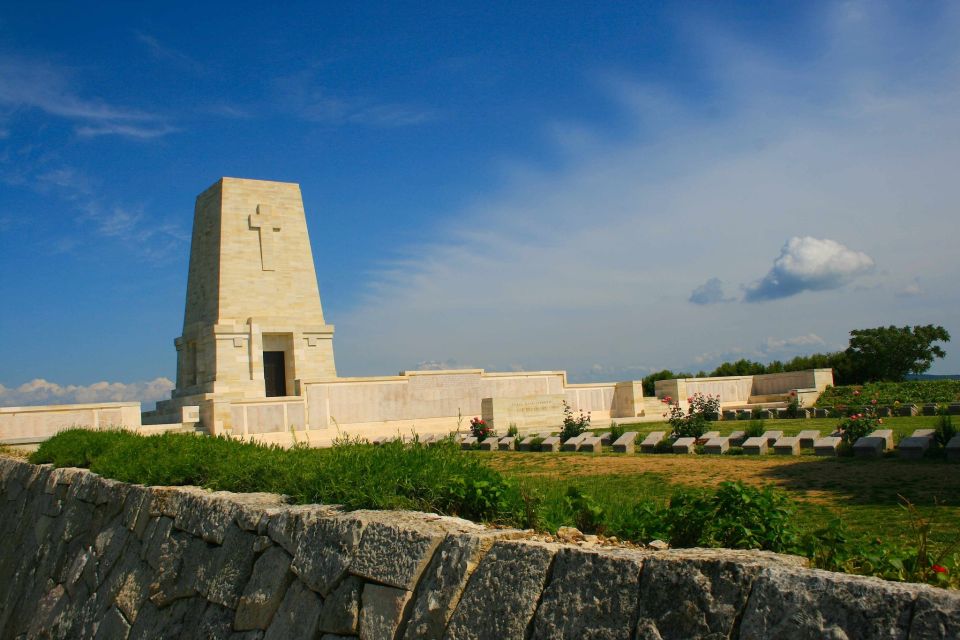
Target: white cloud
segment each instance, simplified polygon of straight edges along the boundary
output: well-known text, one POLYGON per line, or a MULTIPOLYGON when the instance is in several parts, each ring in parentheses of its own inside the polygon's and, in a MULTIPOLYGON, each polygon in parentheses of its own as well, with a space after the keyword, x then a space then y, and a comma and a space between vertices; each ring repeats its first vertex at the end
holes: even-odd
POLYGON ((850 282, 856 277, 870 272, 874 266, 874 260, 864 253, 852 250, 833 240, 806 236, 790 238, 782 249, 772 268, 763 279, 745 288, 745 302, 757 302, 789 297, 805 291, 818 291, 836 289, 850 282))
POLYGON ((168 398, 175 385, 172 381, 164 377, 159 377, 153 380, 129 383, 103 381, 87 385, 62 385, 39 378, 30 381, 11 389, 0 384, 0 406, 29 406, 49 404, 72 404, 106 402, 140 401, 145 411, 156 401, 168 398))
POLYGON ((724 294, 722 281, 718 278, 711 278, 703 284, 695 288, 691 293, 689 300, 692 304, 705 305, 715 304, 733 301, 733 298, 728 297, 724 294))
POLYGON ((145 126, 121 123, 105 123, 106 124, 80 126, 76 128, 77 135, 84 138, 92 138, 109 135, 114 135, 143 140, 149 140, 176 132, 181 129, 167 125, 145 126))

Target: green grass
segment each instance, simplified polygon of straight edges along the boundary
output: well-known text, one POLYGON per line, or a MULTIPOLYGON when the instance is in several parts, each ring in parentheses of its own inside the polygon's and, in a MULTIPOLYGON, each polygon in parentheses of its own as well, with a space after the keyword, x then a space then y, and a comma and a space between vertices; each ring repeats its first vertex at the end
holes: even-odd
POLYGON ((518 488, 478 458, 466 456, 450 440, 430 447, 420 445, 406 446, 398 442, 377 446, 353 442, 324 449, 296 447, 290 449, 241 442, 236 440, 171 433, 147 437, 124 431, 96 431, 77 429, 62 432, 41 444, 29 459, 35 463, 50 463, 62 467, 85 467, 101 475, 123 481, 151 485, 194 485, 216 490, 240 492, 272 492, 289 496, 294 503, 342 504, 349 509, 407 509, 429 511, 491 522, 520 523, 524 508, 518 488))

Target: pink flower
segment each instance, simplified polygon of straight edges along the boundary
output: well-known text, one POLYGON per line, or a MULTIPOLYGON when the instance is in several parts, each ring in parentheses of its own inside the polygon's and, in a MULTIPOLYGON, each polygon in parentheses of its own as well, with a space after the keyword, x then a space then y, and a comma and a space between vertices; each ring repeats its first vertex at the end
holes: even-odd
POLYGON ((882 425, 883 423, 882 417, 881 419, 878 419, 878 424, 882 425))
POLYGON ((870 402, 875 405, 878 403, 877 399, 874 399, 870 402))
POLYGON ((854 390, 853 395, 857 396, 861 395, 861 392, 858 390, 854 390))
POLYGON ((935 564, 930 568, 936 573, 948 573, 948 569, 941 565, 935 564))
POLYGON ((692 397, 688 397, 687 400, 688 403, 692 403, 693 399, 692 397))

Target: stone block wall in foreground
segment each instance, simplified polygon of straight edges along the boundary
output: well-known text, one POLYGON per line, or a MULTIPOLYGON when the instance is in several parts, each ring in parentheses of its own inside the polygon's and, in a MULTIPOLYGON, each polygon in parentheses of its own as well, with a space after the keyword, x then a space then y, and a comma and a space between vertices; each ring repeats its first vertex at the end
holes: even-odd
POLYGON ((104 479, 84 470, 51 468, 0 457, 0 638, 324 638, 579 638, 960 638, 960 594, 918 585, 907 585, 804 568, 802 559, 760 552, 720 550, 650 551, 534 542, 517 530, 491 530, 463 520, 413 512, 344 512, 328 506, 286 506, 274 495, 213 493, 194 488, 143 487, 104 479))

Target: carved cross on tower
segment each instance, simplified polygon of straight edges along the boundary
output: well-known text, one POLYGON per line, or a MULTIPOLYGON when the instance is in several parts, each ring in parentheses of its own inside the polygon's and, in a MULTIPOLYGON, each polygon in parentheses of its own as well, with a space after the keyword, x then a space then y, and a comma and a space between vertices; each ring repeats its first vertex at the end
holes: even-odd
POLYGON ((280 217, 270 205, 258 204, 257 209, 257 214, 249 216, 250 229, 259 231, 261 253, 262 271, 274 271, 277 252, 276 238, 275 234, 281 230, 281 224, 280 217))

